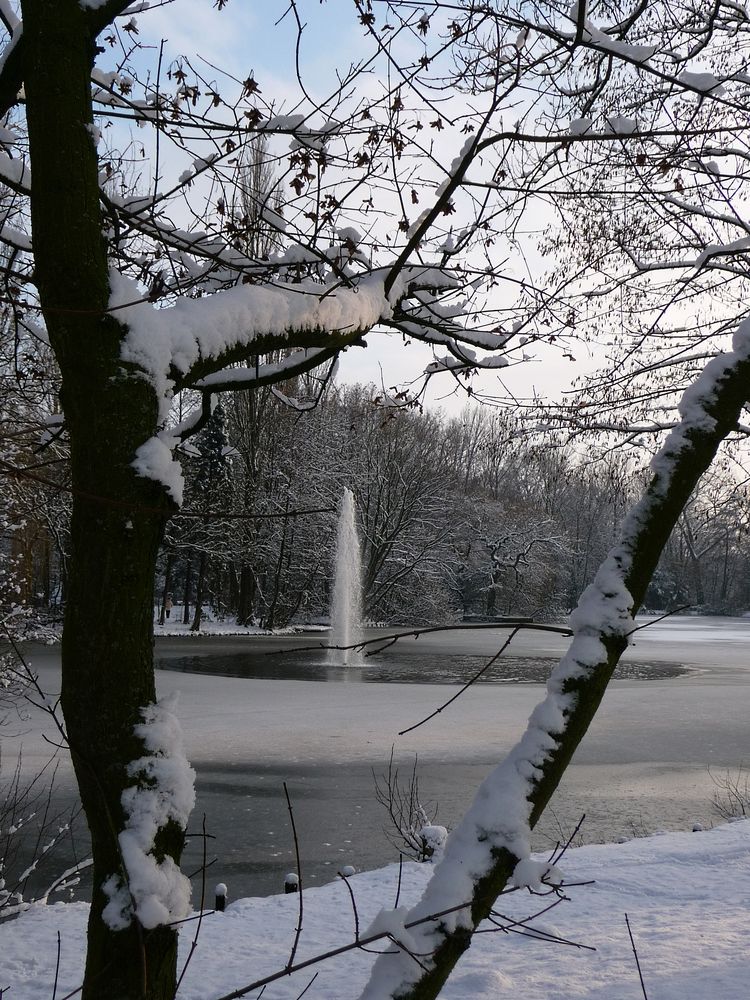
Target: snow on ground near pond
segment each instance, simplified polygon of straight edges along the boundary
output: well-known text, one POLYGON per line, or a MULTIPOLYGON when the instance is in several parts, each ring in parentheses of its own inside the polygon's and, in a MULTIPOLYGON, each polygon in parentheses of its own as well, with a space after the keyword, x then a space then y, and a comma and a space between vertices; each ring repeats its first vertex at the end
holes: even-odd
MULTIPOLYGON (((662 617, 643 614, 636 617, 635 622, 637 630, 633 637, 635 642, 717 642, 746 642, 750 631, 750 612, 744 617, 680 615, 662 617)), ((280 636, 311 632, 330 632, 330 626, 322 624, 302 624, 273 629, 239 625, 232 615, 218 620, 211 611, 204 611, 199 634, 191 631, 192 613, 188 624, 182 623, 183 607, 175 604, 170 617, 163 626, 158 624, 159 608, 155 609, 154 628, 156 636, 189 636, 196 639, 201 636, 232 635, 280 636)), ((469 635, 508 633, 509 628, 498 627, 471 631, 463 622, 456 622, 456 630, 432 635, 441 645, 446 642, 465 644, 469 635)), ((550 642, 554 644, 552 648, 567 647, 570 640, 564 637, 557 639, 551 634, 545 635, 528 628, 521 632, 514 641, 514 647, 530 646, 536 650, 550 642)), ((408 632, 413 626, 383 626, 381 630, 387 633, 408 632)), ((418 640, 425 644, 431 641, 429 632, 418 640)), ((564 618, 554 624, 565 628, 568 620, 564 618)))
MULTIPOLYGON (((571 898, 535 923, 538 930, 597 948, 594 952, 500 932, 478 936, 441 995, 446 1000, 496 1000, 510 994, 529 1000, 639 1000, 643 995, 623 916, 629 916, 648 995, 659 1000, 746 1000, 750 976, 747 948, 750 905, 750 821, 741 821, 705 832, 671 834, 615 845, 591 846, 569 851, 561 864, 567 882, 594 880, 594 884, 569 889, 571 898)), ((292 895, 235 901, 224 914, 207 915, 201 926, 197 948, 178 995, 181 1000, 211 1000, 283 967, 288 961, 298 914, 298 897, 292 895)), ((0 992, 7 988, 14 1000, 50 1000, 55 974, 58 929, 62 940, 57 996, 63 996, 80 986, 87 906, 79 903, 38 907, 2 927, 0 955, 0 992)), ((353 916, 347 888, 341 881, 304 892, 304 927, 297 957, 299 961, 353 940, 353 916)), ((305 996, 327 1000, 356 1000, 374 956, 354 950, 316 967, 320 975, 305 996)), ((382 906, 393 906, 398 876, 396 865, 352 877, 362 934, 382 906)), ((550 903, 519 892, 503 898, 497 909, 517 920, 550 903)), ((289 1000, 298 996, 316 969, 309 969, 272 985, 264 995, 271 1000, 289 1000)), ((430 874, 430 866, 409 864, 404 869, 401 905, 413 903, 430 874)), ((181 933, 181 962, 186 958, 197 924, 188 922, 181 933)))
POLYGON ((198 633, 192 630, 192 613, 188 623, 182 622, 182 608, 176 605, 169 620, 168 618, 162 626, 158 622, 158 608, 154 620, 154 633, 156 637, 183 637, 197 639, 204 637, 229 636, 289 636, 303 633, 330 632, 330 627, 326 625, 292 625, 281 628, 269 629, 248 625, 239 625, 234 617, 215 619, 211 613, 204 613, 198 633))

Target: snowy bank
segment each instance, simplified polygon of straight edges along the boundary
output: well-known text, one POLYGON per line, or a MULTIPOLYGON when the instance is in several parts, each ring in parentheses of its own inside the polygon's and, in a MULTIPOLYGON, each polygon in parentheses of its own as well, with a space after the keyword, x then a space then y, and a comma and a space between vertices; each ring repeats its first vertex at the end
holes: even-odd
POLYGON ((191 612, 189 623, 183 623, 183 609, 181 605, 174 605, 171 616, 163 625, 159 624, 159 608, 154 608, 154 634, 156 638, 181 637, 196 639, 220 636, 232 637, 243 636, 257 637, 290 636, 312 633, 330 633, 329 625, 301 624, 269 629, 251 625, 241 625, 237 623, 236 617, 216 618, 210 610, 204 608, 201 621, 200 630, 196 632, 192 631, 193 614, 191 612))
MULTIPOLYGON (((750 821, 741 821, 704 832, 668 834, 618 845, 591 846, 568 851, 560 865, 568 883, 594 880, 594 884, 569 889, 570 898, 532 924, 542 934, 552 934, 597 949, 590 951, 510 933, 479 934, 441 995, 447 1000, 495 1000, 507 994, 532 1000, 641 1000, 643 996, 624 918, 628 914, 649 996, 663 1000, 745 1000, 750 973, 747 947, 750 904, 750 821)), ((178 995, 181 1000, 211 1000, 284 967, 289 958, 298 914, 298 897, 292 895, 231 901, 225 913, 208 915, 201 924, 197 948, 178 995)), ((81 984, 87 905, 61 903, 32 909, 0 930, 0 992, 7 987, 14 1000, 50 1000, 55 974, 58 929, 62 940, 57 996, 64 996, 81 984)), ((354 916, 347 886, 340 881, 304 892, 304 928, 295 961, 303 961, 323 951, 346 944, 354 939, 354 916)), ((355 950, 275 983, 264 995, 280 1000, 296 998, 317 970, 320 974, 305 996, 334 1000, 355 1000, 364 985, 374 956, 355 950)), ((398 881, 397 865, 351 877, 361 936, 382 908, 394 906, 398 881)), ((497 909, 516 921, 549 905, 550 897, 533 897, 524 891, 500 898, 497 909)), ((407 864, 403 871, 400 905, 412 905, 432 872, 429 865, 407 864)), ((197 927, 195 921, 182 926, 181 962, 186 958, 197 927)))

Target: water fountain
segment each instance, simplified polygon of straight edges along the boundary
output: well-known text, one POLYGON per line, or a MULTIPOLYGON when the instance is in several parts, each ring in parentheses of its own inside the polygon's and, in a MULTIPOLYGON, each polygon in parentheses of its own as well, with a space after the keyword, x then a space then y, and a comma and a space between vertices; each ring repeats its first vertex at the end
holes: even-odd
MULTIPOLYGON (((337 529, 334 572, 334 585, 330 611, 331 625, 330 646, 349 646, 361 640, 362 593, 362 574, 360 545, 356 525, 356 509, 352 491, 345 487, 341 501, 337 529)), ((329 649, 328 662, 335 665, 356 666, 363 664, 361 650, 347 649, 329 649)))

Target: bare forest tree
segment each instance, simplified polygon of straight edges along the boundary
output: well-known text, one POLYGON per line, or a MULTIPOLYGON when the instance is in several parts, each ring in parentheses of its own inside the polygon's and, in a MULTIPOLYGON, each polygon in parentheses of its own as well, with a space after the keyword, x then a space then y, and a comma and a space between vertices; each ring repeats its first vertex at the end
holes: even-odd
MULTIPOLYGON (((433 623, 467 615, 531 615, 551 618, 573 607, 598 561, 604 558, 636 487, 642 485, 641 463, 615 450, 587 462, 558 435, 530 436, 522 418, 503 412, 499 433, 497 412, 475 409, 453 418, 416 408, 383 407, 382 391, 373 386, 334 386, 312 412, 292 410, 267 388, 228 397, 226 426, 231 457, 226 482, 209 524, 201 523, 200 504, 206 505, 196 454, 185 458, 185 500, 181 513, 171 520, 160 568, 162 588, 182 595, 188 582, 194 599, 196 577, 191 570, 207 552, 213 611, 264 626, 326 619, 330 602, 336 510, 345 486, 356 495, 365 560, 366 619, 379 622, 433 623), (465 447, 469 430, 478 443, 465 447)), ((727 577, 726 606, 742 600, 736 576, 744 552, 741 539, 733 556, 734 575, 727 577)), ((729 492, 735 479, 726 469, 719 480, 729 492)), ((308 399, 317 390, 297 385, 294 391, 308 399)), ((714 579, 719 550, 713 545, 710 574, 714 579)), ((708 503, 697 494, 691 504, 708 503)))
POLYGON ((5 500, 0 512, 0 612, 4 626, 18 638, 23 620, 33 628, 28 610, 35 607, 49 609, 62 604, 69 518, 69 505, 65 488, 67 477, 67 447, 60 439, 60 417, 57 405, 58 375, 48 348, 41 348, 17 323, 18 308, 5 305, 0 313, 0 470, 4 474, 5 500))

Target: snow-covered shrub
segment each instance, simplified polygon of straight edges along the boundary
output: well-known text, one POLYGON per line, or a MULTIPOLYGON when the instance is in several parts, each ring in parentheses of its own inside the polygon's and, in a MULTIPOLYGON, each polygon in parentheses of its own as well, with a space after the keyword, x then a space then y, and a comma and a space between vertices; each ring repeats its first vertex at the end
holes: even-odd
POLYGON ((80 880, 80 872, 91 864, 87 860, 70 866, 64 871, 55 871, 50 862, 60 844, 69 836, 77 811, 60 810, 55 807, 54 788, 55 773, 52 760, 31 778, 25 778, 20 755, 9 777, 3 781, 2 758, 0 758, 0 921, 16 915, 34 904, 45 904, 53 894, 68 891, 72 896, 72 889, 80 880))

